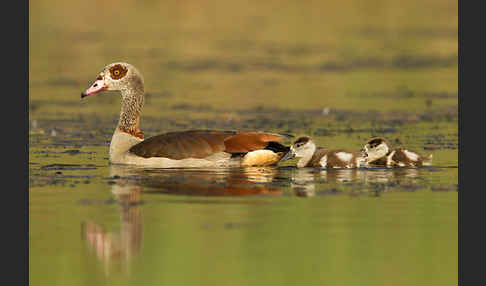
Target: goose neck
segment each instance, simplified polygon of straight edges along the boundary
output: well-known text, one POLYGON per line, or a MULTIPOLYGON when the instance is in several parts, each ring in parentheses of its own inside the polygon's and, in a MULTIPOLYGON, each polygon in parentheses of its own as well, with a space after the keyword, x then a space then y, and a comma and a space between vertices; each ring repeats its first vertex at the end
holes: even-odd
POLYGON ((122 98, 122 105, 118 124, 118 128, 122 131, 143 139, 143 133, 139 129, 139 123, 141 110, 143 106, 144 102, 144 92, 143 85, 137 88, 133 88, 125 89, 121 90, 122 98))

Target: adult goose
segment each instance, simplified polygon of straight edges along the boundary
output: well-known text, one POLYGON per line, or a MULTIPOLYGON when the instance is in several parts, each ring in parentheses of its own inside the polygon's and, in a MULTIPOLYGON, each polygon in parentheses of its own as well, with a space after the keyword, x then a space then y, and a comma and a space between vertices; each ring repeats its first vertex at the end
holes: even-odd
POLYGON ((152 137, 144 140, 144 134, 139 128, 140 113, 144 103, 144 80, 140 72, 132 65, 122 62, 117 62, 108 65, 99 73, 95 81, 86 91, 81 94, 81 98, 107 90, 121 91, 122 103, 120 117, 110 144, 109 154, 110 162, 116 164, 132 164, 152 167, 169 168, 200 167, 258 166, 266 166, 276 164, 284 154, 290 149, 280 143, 287 135, 276 134, 258 131, 227 131, 205 130, 193 130, 178 132, 171 132, 152 137))

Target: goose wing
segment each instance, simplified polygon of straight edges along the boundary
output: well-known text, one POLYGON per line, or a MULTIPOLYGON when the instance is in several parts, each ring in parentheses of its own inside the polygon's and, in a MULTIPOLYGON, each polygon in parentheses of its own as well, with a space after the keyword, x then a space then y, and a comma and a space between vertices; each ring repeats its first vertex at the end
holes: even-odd
POLYGON ((145 158, 154 157, 163 157, 178 160, 188 158, 204 158, 218 152, 237 153, 244 153, 265 148, 271 142, 279 142, 287 136, 278 134, 256 131, 224 131, 202 130, 190 130, 179 132, 171 132, 155 136, 147 139, 131 147, 128 151, 134 154, 145 158))

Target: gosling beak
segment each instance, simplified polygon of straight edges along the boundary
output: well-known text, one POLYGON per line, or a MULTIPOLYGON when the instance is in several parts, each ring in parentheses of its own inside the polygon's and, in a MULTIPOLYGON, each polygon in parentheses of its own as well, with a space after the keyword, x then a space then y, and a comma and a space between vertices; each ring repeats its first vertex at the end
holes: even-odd
POLYGON ((107 89, 108 88, 105 84, 103 79, 97 79, 87 90, 81 93, 81 98, 100 92, 107 89))
POLYGON ((295 157, 295 153, 292 149, 286 153, 280 160, 281 161, 283 161, 291 159, 295 157))

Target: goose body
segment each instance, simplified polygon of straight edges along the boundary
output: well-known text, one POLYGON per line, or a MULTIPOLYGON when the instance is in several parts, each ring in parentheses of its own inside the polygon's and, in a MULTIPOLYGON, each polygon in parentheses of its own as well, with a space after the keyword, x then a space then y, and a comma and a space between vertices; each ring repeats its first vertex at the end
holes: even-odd
POLYGON ((171 132, 144 139, 144 134, 139 128, 140 113, 144 102, 144 81, 140 72, 133 66, 127 63, 120 62, 107 65, 88 89, 81 94, 81 98, 107 90, 121 91, 122 105, 119 122, 110 141, 109 158, 112 164, 130 164, 150 167, 171 168, 204 167, 259 166, 267 166, 276 164, 284 154, 290 149, 280 143, 287 136, 273 133, 258 131, 241 131, 193 130, 177 132, 171 132))
POLYGON ((329 168, 356 168, 361 166, 363 159, 361 153, 357 152, 350 152, 345 150, 337 149, 334 150, 316 146, 314 142, 308 137, 300 137, 294 142, 290 148, 290 151, 280 160, 287 160, 295 157, 300 158, 296 166, 300 168, 306 167, 329 168))
POLYGON ((382 138, 371 138, 365 145, 363 150, 366 164, 368 166, 402 167, 415 167, 428 166, 432 164, 432 154, 427 156, 423 156, 415 152, 405 148, 398 148, 392 149, 386 140, 382 138))

